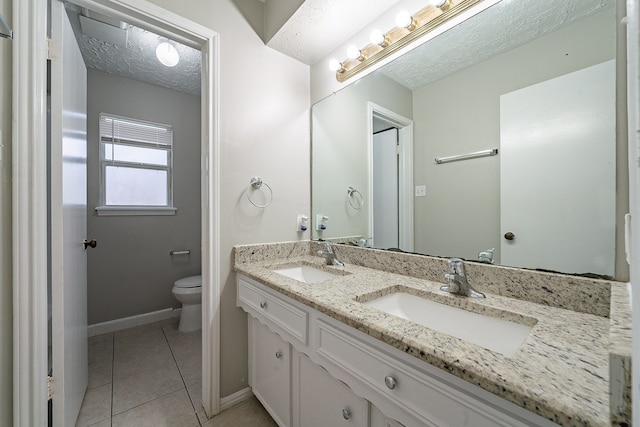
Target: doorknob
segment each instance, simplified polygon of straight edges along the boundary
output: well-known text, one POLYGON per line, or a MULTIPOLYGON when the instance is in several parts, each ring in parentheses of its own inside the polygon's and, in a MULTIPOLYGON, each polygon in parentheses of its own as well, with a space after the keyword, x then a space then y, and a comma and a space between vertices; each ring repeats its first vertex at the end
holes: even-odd
POLYGON ((514 240, 515 236, 513 232, 507 232, 506 234, 505 232, 504 238, 507 240, 514 240))
POLYGON ((85 251, 87 248, 88 247, 94 248, 97 246, 97 242, 95 239, 91 239, 90 241, 85 240, 83 240, 83 244, 85 251))

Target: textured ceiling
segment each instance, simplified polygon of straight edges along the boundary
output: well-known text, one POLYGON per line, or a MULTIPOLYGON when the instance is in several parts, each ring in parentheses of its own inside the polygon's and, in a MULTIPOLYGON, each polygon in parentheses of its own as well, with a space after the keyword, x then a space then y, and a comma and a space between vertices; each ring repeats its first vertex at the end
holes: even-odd
POLYGON ((615 0, 503 0, 495 5, 383 67, 380 71, 401 84, 412 90, 462 70, 472 65, 524 44, 536 38, 582 19, 605 8, 613 7, 615 0))
POLYGON ((126 47, 117 46, 83 34, 80 26, 79 15, 81 9, 76 6, 67 3, 67 11, 86 66, 97 70, 196 95, 200 94, 201 53, 197 50, 178 43, 174 44, 180 55, 180 62, 174 67, 166 67, 159 62, 155 54, 155 49, 159 42, 159 35, 125 23, 128 35, 126 47))
POLYGON ((306 0, 267 44, 271 47, 308 65, 315 63, 351 37, 367 24, 376 18, 400 0, 306 0))

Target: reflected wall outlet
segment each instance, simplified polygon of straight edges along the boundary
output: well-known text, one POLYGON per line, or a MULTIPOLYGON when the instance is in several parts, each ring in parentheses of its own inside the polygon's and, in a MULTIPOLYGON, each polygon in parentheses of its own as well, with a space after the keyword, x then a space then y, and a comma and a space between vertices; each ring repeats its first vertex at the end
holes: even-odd
POLYGON ((426 195, 426 185, 419 185, 415 187, 415 197, 425 197, 426 195))

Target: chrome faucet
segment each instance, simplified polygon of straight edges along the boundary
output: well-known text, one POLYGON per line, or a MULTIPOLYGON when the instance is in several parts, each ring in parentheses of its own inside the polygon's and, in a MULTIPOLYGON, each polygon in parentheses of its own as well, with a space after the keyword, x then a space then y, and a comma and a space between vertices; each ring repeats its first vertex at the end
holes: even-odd
POLYGON ((448 260, 450 270, 444 277, 448 285, 442 286, 440 290, 469 297, 478 298, 485 298, 484 294, 475 290, 468 282, 467 279, 463 260, 459 258, 452 258, 448 260))
POLYGON ((334 248, 332 243, 327 241, 328 242, 324 242, 324 248, 318 251, 318 255, 324 257, 327 265, 340 266, 344 266, 344 263, 340 261, 335 253, 334 248))

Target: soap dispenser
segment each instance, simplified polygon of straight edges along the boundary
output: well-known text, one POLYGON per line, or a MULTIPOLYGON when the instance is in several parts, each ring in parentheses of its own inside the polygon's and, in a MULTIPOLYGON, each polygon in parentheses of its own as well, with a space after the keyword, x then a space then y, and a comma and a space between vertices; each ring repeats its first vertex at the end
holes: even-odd
POLYGON ((296 231, 300 232, 304 232, 308 230, 308 225, 309 217, 301 214, 297 216, 297 226, 296 231))
POLYGON ((316 230, 318 231, 322 231, 326 230, 327 226, 326 223, 328 222, 329 218, 330 217, 321 214, 317 214, 319 215, 316 215, 316 230))

